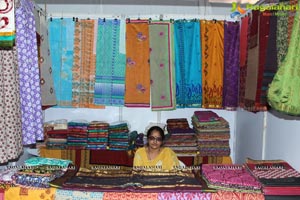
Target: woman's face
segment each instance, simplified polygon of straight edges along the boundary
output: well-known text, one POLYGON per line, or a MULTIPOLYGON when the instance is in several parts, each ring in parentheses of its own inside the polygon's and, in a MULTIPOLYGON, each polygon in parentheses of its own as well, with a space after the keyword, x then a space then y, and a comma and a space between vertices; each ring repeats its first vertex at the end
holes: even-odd
POLYGON ((150 136, 148 138, 148 143, 150 148, 153 149, 159 149, 161 147, 162 143, 163 142, 159 132, 155 130, 150 134, 150 136))

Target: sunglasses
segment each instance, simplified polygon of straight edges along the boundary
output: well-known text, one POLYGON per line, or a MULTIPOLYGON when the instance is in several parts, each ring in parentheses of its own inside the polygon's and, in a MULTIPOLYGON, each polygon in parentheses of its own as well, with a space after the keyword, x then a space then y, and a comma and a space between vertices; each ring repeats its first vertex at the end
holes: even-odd
POLYGON ((149 140, 152 141, 156 140, 156 142, 162 142, 162 138, 160 137, 149 136, 149 140))

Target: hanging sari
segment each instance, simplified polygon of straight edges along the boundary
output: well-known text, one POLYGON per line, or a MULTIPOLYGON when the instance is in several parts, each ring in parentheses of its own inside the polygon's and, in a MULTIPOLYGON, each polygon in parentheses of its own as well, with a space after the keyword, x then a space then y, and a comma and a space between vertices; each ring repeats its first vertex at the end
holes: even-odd
POLYGON ((16 49, 12 50, 0 50, 0 127, 0 163, 5 163, 12 159, 17 159, 22 152, 23 148, 22 144, 21 119, 20 97, 19 88, 19 74, 17 62, 17 58, 16 49))
POLYGON ((119 44, 122 42, 126 42, 120 38, 124 36, 120 35, 121 31, 121 21, 116 19, 112 20, 106 19, 98 19, 97 49, 96 60, 95 92, 94 97, 95 104, 105 105, 124 106, 125 80, 125 76, 126 60, 125 55, 120 49, 123 44, 119 44))
POLYGON ((103 106, 94 104, 94 92, 96 64, 96 48, 97 20, 80 20, 75 23, 74 46, 74 53, 72 73, 72 107, 89 108, 103 108, 103 106))
POLYGON ((126 28, 126 64, 125 87, 125 106, 130 107, 150 107, 150 79, 149 48, 149 28, 148 21, 140 20, 131 20, 127 21, 126 28))
POLYGON ((34 13, 36 21, 37 40, 38 50, 38 60, 40 75, 41 95, 42 101, 42 105, 43 109, 56 105, 56 97, 54 89, 52 71, 52 65, 51 58, 49 52, 49 48, 48 27, 48 22, 47 22, 45 14, 35 8, 34 13))
POLYGON ((224 21, 208 21, 202 20, 201 22, 202 56, 202 63, 203 69, 202 67, 203 101, 203 108, 222 108, 222 99, 223 87, 224 65, 224 21))
POLYGON ((299 94, 300 88, 300 56, 299 58, 300 52, 300 34, 299 15, 299 11, 297 11, 294 20, 293 26, 290 43, 287 54, 284 60, 281 64, 272 81, 269 88, 267 96, 270 106, 276 110, 290 115, 300 115, 300 92, 299 94))
POLYGON ((190 107, 200 107, 202 103, 202 94, 201 59, 200 30, 200 26, 199 21, 191 21, 179 20, 174 22, 174 35, 175 57, 175 63, 176 85, 176 101, 177 107, 181 108, 190 107))
POLYGON ((151 83, 151 108, 153 111, 164 110, 168 110, 175 109, 175 73, 174 69, 173 42, 173 25, 169 22, 152 22, 149 26, 150 48, 150 61, 151 83))
POLYGON ((37 44, 35 22, 33 11, 33 3, 28 0, 21 0, 19 5, 21 6, 16 9, 16 45, 17 49, 19 70, 20 84, 20 96, 22 116, 22 122, 23 144, 26 145, 31 144, 35 144, 37 140, 44 140, 43 124, 43 120, 41 100, 40 78, 39 74, 37 44))
POLYGON ((63 18, 63 19, 58 18, 56 19, 50 19, 49 24, 49 38, 50 50, 53 74, 54 88, 56 95, 57 105, 61 107, 72 107, 72 74, 74 42, 74 30, 75 24, 74 20, 70 19, 63 18))
POLYGON ((239 88, 238 90, 239 94, 238 102, 240 107, 244 107, 245 99, 245 86, 246 82, 247 66, 248 43, 248 42, 250 35, 250 21, 251 21, 249 16, 246 16, 241 19, 240 42, 240 66, 239 73, 240 71, 239 78, 239 88))
POLYGON ((223 90, 223 107, 230 110, 235 109, 238 105, 238 85, 239 65, 239 61, 240 33, 240 27, 239 23, 235 22, 225 22, 224 31, 224 72, 223 85, 224 83, 223 90))

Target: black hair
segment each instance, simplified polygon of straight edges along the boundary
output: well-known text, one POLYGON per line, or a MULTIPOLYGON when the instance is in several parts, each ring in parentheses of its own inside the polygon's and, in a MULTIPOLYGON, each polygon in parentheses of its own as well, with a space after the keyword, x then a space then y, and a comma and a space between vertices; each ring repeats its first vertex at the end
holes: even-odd
POLYGON ((157 126, 152 126, 147 132, 147 139, 148 139, 153 131, 155 131, 159 132, 160 136, 162 139, 163 142, 165 138, 164 131, 161 127, 157 126))

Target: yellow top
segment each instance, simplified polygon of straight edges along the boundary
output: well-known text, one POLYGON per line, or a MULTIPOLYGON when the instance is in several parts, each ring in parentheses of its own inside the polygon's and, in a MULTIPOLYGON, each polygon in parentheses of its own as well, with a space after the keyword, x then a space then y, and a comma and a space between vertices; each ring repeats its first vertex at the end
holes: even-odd
POLYGON ((161 169, 164 170, 172 170, 174 167, 179 166, 179 161, 174 151, 171 149, 167 147, 163 147, 159 154, 155 159, 151 160, 148 159, 147 152, 145 147, 142 147, 137 150, 134 157, 133 166, 134 168, 144 170, 152 170, 150 169, 157 170, 161 169))

